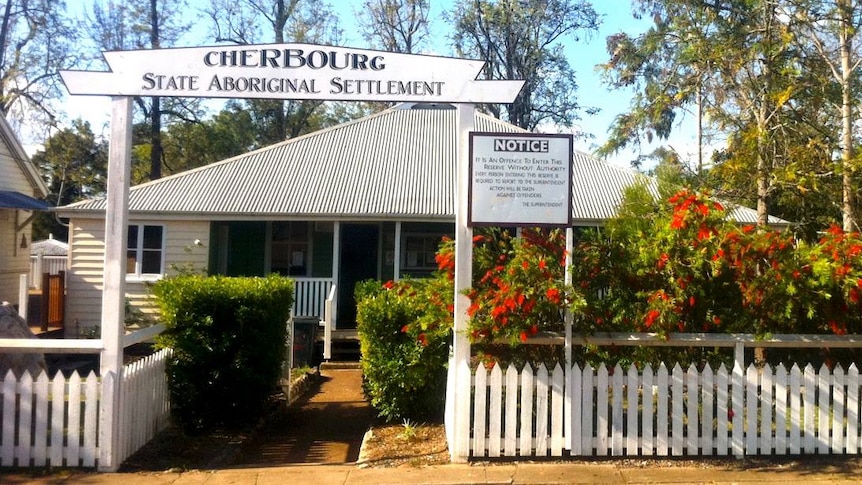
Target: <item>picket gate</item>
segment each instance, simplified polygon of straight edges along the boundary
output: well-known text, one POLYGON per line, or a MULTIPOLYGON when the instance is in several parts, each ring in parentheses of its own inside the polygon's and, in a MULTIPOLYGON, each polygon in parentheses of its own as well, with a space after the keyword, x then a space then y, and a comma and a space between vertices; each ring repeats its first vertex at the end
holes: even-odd
POLYGON ((860 377, 855 363, 849 369, 793 365, 789 370, 784 365, 759 367, 735 365, 730 371, 723 365, 714 371, 708 364, 700 371, 694 365, 683 370, 678 364, 669 369, 663 364, 654 369, 647 365, 644 369, 599 366, 596 370, 589 366, 566 369, 559 365, 549 372, 542 364, 535 371, 529 364, 522 369, 480 366, 473 371, 471 429, 458 431, 470 433, 470 453, 471 457, 562 456, 567 453, 572 456, 731 456, 822 454, 860 454, 860 377))
MULTIPOLYGON (((113 384, 113 375, 98 377, 92 372, 83 379, 76 371, 66 378, 59 371, 51 380, 44 371, 34 378, 27 372, 20 379, 10 370, 0 381, 0 418, 3 422, 0 437, 0 467, 94 467, 98 465, 99 449, 99 432, 98 419, 103 389, 113 384)), ((120 462, 139 449, 167 425, 169 413, 168 392, 166 382, 165 365, 171 350, 165 349, 122 368, 121 424, 124 430, 121 436, 121 449, 118 454, 120 462)))

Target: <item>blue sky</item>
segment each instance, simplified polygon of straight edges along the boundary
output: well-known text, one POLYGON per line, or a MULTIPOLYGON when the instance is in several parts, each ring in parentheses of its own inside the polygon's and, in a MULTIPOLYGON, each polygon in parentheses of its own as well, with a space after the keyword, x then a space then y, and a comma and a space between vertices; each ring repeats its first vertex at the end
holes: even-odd
MULTIPOLYGON (((607 139, 606 132, 615 117, 626 110, 631 98, 631 93, 626 91, 612 91, 603 85, 595 66, 605 61, 607 57, 605 44, 607 36, 621 31, 633 35, 643 32, 649 27, 649 20, 635 20, 631 14, 631 6, 629 0, 594 0, 594 6, 602 20, 599 32, 576 42, 566 40, 566 51, 577 76, 579 99, 580 105, 599 107, 600 113, 593 116, 584 114, 572 131, 576 133, 581 132, 593 135, 591 140, 577 139, 575 148, 588 153, 607 139)), ((91 121, 94 131, 107 133, 106 122, 109 118, 110 108, 109 98, 76 96, 68 100, 66 107, 68 120, 81 116, 91 121)), ((353 47, 367 47, 354 23, 355 11, 362 6, 364 0, 338 0, 332 2, 340 18, 344 32, 344 44, 353 47)), ((432 52, 439 55, 452 55, 445 35, 449 32, 440 17, 443 9, 451 5, 451 0, 435 1, 431 0, 432 52)), ((668 143, 676 149, 683 158, 693 158, 693 137, 685 125, 693 123, 692 116, 682 118, 681 124, 668 143)), ((608 158, 609 162, 621 166, 628 166, 630 160, 638 155, 634 150, 628 150, 608 158)), ((193 34, 193 39, 205 39, 208 25, 203 18, 198 21, 204 31, 193 34)), ((645 153, 655 148, 646 144, 640 148, 645 153)), ((194 0, 190 3, 203 3, 207 0, 194 0)), ((194 41, 188 41, 183 46, 192 46, 194 41)), ((81 8, 77 5, 69 8, 81 8)))

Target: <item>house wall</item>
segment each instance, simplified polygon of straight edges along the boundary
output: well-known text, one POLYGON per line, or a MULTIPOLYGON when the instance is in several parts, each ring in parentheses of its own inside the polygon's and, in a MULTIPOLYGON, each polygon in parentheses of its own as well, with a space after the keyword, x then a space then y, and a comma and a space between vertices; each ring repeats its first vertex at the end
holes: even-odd
MULTIPOLYGON (((104 219, 72 219, 70 227, 69 245, 70 269, 67 278, 66 322, 66 338, 73 338, 93 332, 93 328, 100 326, 101 316, 104 246, 104 219)), ((171 268, 172 263, 178 266, 189 265, 195 270, 207 270, 210 228, 208 221, 165 221, 134 219, 129 224, 142 224, 163 225, 165 229, 165 270, 168 275, 177 273, 171 268), (200 240, 200 247, 194 244, 195 240, 200 240)), ((131 305, 148 315, 156 314, 148 289, 148 282, 126 278, 126 296, 131 305)))
MULTIPOLYGON (((0 209, 0 301, 7 301, 13 304, 18 304, 18 291, 20 275, 29 273, 29 247, 20 248, 22 235, 26 240, 28 246, 31 241, 31 225, 29 224, 19 232, 15 232, 16 222, 16 211, 18 218, 17 223, 20 223, 29 216, 31 212, 19 211, 12 209, 0 209)), ((21 192, 30 193, 27 191, 16 189, 21 192)))
MULTIPOLYGON (((16 225, 21 223, 33 213, 28 211, 9 209, 0 209, 0 301, 8 301, 14 304, 18 304, 18 291, 20 275, 29 273, 29 247, 20 249, 22 234, 25 238, 28 245, 32 240, 30 223, 19 232, 15 230, 16 225)), ((0 190, 9 190, 32 196, 36 196, 32 185, 22 170, 19 162, 15 159, 6 143, 0 143, 0 171, 3 175, 0 179, 0 190)))

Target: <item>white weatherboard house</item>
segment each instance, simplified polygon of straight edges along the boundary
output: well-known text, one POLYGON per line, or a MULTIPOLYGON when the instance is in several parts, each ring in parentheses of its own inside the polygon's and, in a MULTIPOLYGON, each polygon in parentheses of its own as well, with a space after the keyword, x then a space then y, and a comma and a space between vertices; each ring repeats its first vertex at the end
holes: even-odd
MULTIPOLYGON (((436 269, 434 257, 441 236, 455 233, 456 110, 449 105, 403 104, 377 114, 325 129, 220 162, 130 188, 126 292, 131 303, 144 306, 148 297, 147 283, 172 273, 176 266, 192 267, 216 275, 263 275, 275 272, 292 276, 297 281, 295 315, 321 316, 329 288, 336 284, 336 328, 355 327, 354 284, 372 277, 383 281, 406 275, 422 276, 436 269)), ((94 199, 59 208, 59 216, 70 219, 70 264, 67 286, 67 330, 99 326, 103 267, 105 199, 94 199)), ((576 151, 572 161, 573 226, 596 226, 613 215, 621 197, 623 188, 635 182, 637 175, 576 151)), ((519 133, 523 130, 489 116, 475 112, 475 131, 519 133)), ((757 218, 753 210, 738 208, 731 214, 737 221, 753 223, 757 218)))
POLYGON ((20 276, 29 273, 30 261, 30 251, 29 246, 32 240, 32 231, 31 220, 36 211, 45 210, 50 207, 39 199, 47 194, 47 188, 5 118, 0 115, 0 301, 19 302, 20 276))

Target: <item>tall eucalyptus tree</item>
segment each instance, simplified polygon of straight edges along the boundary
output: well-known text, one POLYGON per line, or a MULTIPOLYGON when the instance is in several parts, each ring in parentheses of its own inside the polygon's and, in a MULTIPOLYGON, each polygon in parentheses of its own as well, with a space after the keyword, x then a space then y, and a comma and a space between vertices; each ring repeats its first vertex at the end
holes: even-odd
MULTIPOLYGON (((89 34, 99 50, 156 49, 173 46, 191 27, 186 1, 152 0, 133 0, 121 2, 110 1, 104 5, 100 2, 93 2, 90 23, 89 34)), ((137 144, 137 152, 144 152, 150 163, 148 172, 137 181, 145 179, 153 180, 161 178, 166 161, 162 144, 162 134, 163 116, 170 116, 172 120, 197 121, 201 115, 200 103, 194 100, 152 97, 148 99, 137 97, 134 102, 147 121, 146 144, 137 144)))
POLYGON ((524 88, 513 103, 505 106, 491 105, 484 107, 491 113, 527 130, 534 130, 542 124, 571 126, 583 108, 578 102, 576 76, 564 52, 563 39, 577 40, 583 35, 590 35, 597 31, 600 19, 590 3, 583 0, 458 0, 445 17, 454 28, 453 43, 458 56, 480 59, 487 61, 484 73, 485 79, 521 79, 526 81, 524 88))
POLYGON ((799 46, 825 64, 828 73, 840 91, 840 98, 834 105, 841 121, 839 144, 841 156, 836 168, 841 177, 841 204, 842 226, 845 231, 861 230, 856 211, 856 199, 860 189, 857 173, 862 165, 857 159, 854 145, 858 143, 854 128, 859 116, 858 72, 862 58, 857 42, 862 24, 862 3, 850 0, 787 0, 787 16, 796 19, 799 46))
POLYGON ((73 68, 80 60, 80 54, 75 48, 77 41, 77 32, 71 20, 66 14, 65 2, 53 0, 6 0, 0 6, 0 109, 20 132, 23 123, 35 134, 54 126, 58 111, 57 103, 66 92, 58 75, 59 70, 73 68))
POLYGON ((793 108, 793 95, 801 89, 799 54, 791 42, 790 25, 783 16, 777 0, 636 0, 637 13, 653 18, 655 26, 637 39, 620 33, 608 42, 610 59, 605 68, 611 82, 618 86, 635 86, 638 92, 629 112, 617 119, 605 151, 614 151, 643 137, 666 138, 673 127, 674 117, 680 110, 696 105, 701 106, 706 120, 712 128, 728 136, 728 143, 715 170, 740 184, 732 187, 740 190, 740 198, 756 201, 759 225, 767 225, 771 195, 783 184, 791 162, 789 155, 792 142, 788 120, 793 108))
MULTIPOLYGON (((338 19, 328 4, 317 0, 211 0, 206 12, 211 21, 211 35, 216 42, 240 45, 263 43, 282 43, 289 42, 319 44, 337 44, 341 36, 338 19)), ((259 128, 259 145, 266 145, 279 142, 319 128, 327 122, 328 116, 321 101, 248 100, 244 103, 251 111, 254 122, 259 128)))

